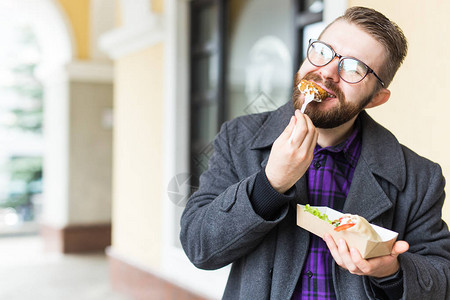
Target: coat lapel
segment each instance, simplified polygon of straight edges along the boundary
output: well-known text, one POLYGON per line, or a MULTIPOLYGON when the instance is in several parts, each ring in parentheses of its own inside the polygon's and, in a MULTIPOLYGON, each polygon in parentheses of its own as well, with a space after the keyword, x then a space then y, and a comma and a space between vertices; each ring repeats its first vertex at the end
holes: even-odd
POLYGON ((301 228, 292 224, 296 224, 296 210, 290 205, 288 214, 285 221, 281 223, 278 229, 277 248, 275 253, 272 282, 271 299, 290 299, 291 296, 294 290, 305 261, 309 245, 310 236, 308 232, 301 228))
POLYGON ((269 115, 267 119, 256 133, 254 138, 251 144, 251 149, 253 150, 271 147, 273 143, 279 136, 283 131, 288 124, 290 119, 294 114, 294 110, 292 102, 288 102, 275 111, 269 115))
POLYGON ((377 217, 392 207, 392 203, 381 187, 379 185, 371 170, 365 162, 361 158, 355 170, 354 176, 343 210, 346 213, 356 214, 364 217, 370 222, 377 217))
POLYGON ((364 111, 360 116, 362 127, 362 147, 361 154, 356 167, 350 190, 345 203, 343 211, 347 213, 357 214, 366 218, 369 222, 382 214, 392 207, 392 201, 380 185, 376 177, 377 176, 393 185, 399 190, 403 190, 406 179, 406 170, 403 153, 400 145, 395 137, 388 131, 376 122, 364 111))

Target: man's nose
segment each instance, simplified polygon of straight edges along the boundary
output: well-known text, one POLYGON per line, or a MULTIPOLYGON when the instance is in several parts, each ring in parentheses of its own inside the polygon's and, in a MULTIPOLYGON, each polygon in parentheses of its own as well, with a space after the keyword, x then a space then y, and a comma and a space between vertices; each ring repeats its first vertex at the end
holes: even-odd
POLYGON ((329 79, 327 80, 331 80, 334 82, 338 82, 340 78, 339 77, 338 71, 339 59, 338 57, 335 57, 331 62, 326 65, 319 68, 319 72, 322 76, 324 80, 329 79))

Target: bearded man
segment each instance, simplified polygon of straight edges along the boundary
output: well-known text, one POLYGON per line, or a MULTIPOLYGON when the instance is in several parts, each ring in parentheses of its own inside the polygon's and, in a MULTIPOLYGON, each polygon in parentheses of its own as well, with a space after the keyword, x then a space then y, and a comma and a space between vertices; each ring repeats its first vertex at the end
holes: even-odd
POLYGON ((198 268, 213 269, 232 264, 223 299, 242 300, 265 299, 450 299, 450 232, 440 216, 444 199, 444 180, 440 166, 419 156, 399 143, 391 133, 373 120, 364 110, 386 103, 391 96, 388 87, 407 53, 406 38, 399 27, 377 11, 361 7, 352 7, 328 26, 316 40, 311 40, 305 60, 296 74, 292 101, 275 111, 241 117, 224 124, 214 143, 214 152, 207 171, 201 176, 199 190, 189 199, 181 220, 181 242, 188 257, 198 268), (344 240, 335 240, 329 235, 320 238, 296 226, 296 203, 325 206, 364 217, 370 222, 398 232, 398 239, 389 255, 366 259, 355 249, 349 248, 344 240), (296 88, 302 79, 312 81, 327 92, 326 100, 308 103, 304 114, 299 111, 306 97, 296 88), (244 149, 238 142, 250 139, 250 146, 244 149))

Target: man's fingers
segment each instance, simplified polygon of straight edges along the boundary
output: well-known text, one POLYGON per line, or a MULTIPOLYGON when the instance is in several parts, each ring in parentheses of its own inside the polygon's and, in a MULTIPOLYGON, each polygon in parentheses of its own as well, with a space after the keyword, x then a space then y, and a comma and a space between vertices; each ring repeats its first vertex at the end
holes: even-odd
POLYGON ((394 245, 391 252, 391 256, 393 256, 395 257, 409 250, 409 244, 405 241, 397 241, 394 245))
POLYGON ((338 252, 337 246, 333 238, 329 233, 325 234, 323 238, 327 245, 328 249, 329 249, 331 254, 333 257, 333 258, 339 266, 343 266, 343 263, 340 256, 338 252))
POLYGON ((313 153, 314 150, 317 143, 318 136, 318 132, 315 128, 312 122, 308 116, 306 114, 305 117, 308 129, 308 134, 306 138, 305 139, 304 143, 306 143, 307 149, 307 150, 309 153, 313 153))
POLYGON ((305 115, 303 114, 298 110, 295 111, 295 115, 296 121, 295 128, 290 139, 291 143, 296 146, 299 147, 302 145, 304 140, 308 133, 309 129, 306 120, 305 115))
POLYGON ((367 260, 363 258, 358 250, 353 248, 349 249, 344 239, 340 239, 337 243, 330 234, 325 234, 323 238, 327 245, 336 263, 341 267, 348 270, 350 273, 358 275, 364 275, 378 277, 385 277, 393 274, 398 270, 399 266, 397 258, 398 255, 405 252, 409 249, 409 244, 404 241, 397 241, 394 245, 390 255, 373 258, 367 260))
POLYGON ((370 263, 367 260, 363 259, 360 253, 357 249, 353 248, 351 248, 350 251, 351 258, 357 268, 363 273, 370 271, 371 265, 370 267, 370 263))
POLYGON ((356 274, 359 270, 355 263, 353 261, 351 256, 346 242, 342 239, 341 238, 338 242, 338 251, 343 263, 344 264, 346 269, 350 271, 351 273, 356 274))

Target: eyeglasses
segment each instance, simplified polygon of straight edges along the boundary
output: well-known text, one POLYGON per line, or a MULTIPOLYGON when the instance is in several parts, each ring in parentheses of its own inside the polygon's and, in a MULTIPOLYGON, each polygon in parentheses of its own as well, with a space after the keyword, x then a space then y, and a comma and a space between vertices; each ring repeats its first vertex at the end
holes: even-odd
POLYGON ((376 77, 383 87, 385 86, 384 82, 380 78, 371 68, 361 61, 355 58, 342 56, 336 53, 331 46, 321 41, 310 39, 307 53, 307 57, 310 63, 318 67, 324 66, 330 63, 335 57, 339 57, 338 70, 339 77, 346 82, 353 84, 362 81, 370 72, 376 77))

